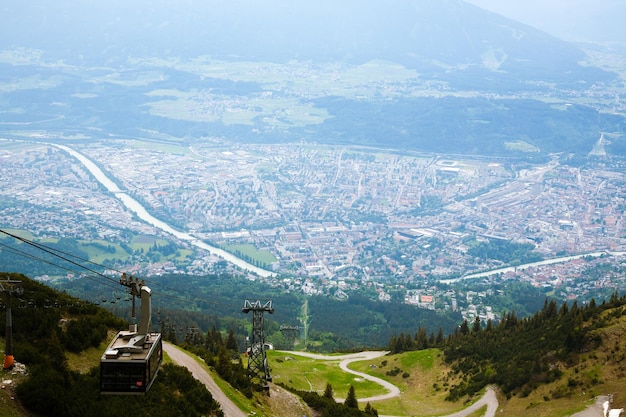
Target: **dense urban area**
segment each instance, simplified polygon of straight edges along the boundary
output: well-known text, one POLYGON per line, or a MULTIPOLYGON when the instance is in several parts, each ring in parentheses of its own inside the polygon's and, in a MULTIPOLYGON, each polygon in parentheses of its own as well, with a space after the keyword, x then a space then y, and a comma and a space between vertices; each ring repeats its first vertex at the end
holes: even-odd
MULTIPOLYGON (((626 193, 623 161, 610 159, 602 151, 603 137, 585 163, 567 163, 567 155, 554 155, 539 163, 493 157, 469 157, 403 153, 364 148, 305 145, 240 145, 208 138, 200 144, 188 147, 126 140, 70 145, 97 164, 116 184, 160 220, 212 246, 222 248, 268 272, 263 279, 284 290, 343 297, 356 288, 375 291, 381 301, 390 300, 400 287, 405 302, 429 309, 460 309, 465 317, 498 318, 486 301, 494 290, 464 292, 431 285, 480 276, 480 281, 522 280, 563 299, 583 299, 598 290, 626 289, 624 274, 626 193)), ((100 243, 105 262, 123 262, 133 273, 151 275, 167 273, 206 274, 218 268, 234 268, 230 263, 141 221, 99 183, 81 162, 53 144, 1 140, 0 165, 2 228, 29 232, 36 239, 64 237, 100 243), (110 244, 121 245, 130 255, 125 259, 105 253, 119 251, 110 244), (133 250, 131 242, 143 242, 155 250, 133 250)), ((252 280, 259 276, 247 273, 252 280)))

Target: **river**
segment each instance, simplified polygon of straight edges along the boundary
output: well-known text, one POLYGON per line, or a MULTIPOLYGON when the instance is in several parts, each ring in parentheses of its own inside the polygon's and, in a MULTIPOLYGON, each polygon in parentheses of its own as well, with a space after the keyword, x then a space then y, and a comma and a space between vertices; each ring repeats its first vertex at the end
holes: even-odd
POLYGON ((177 238, 188 242, 193 245, 225 260, 246 271, 252 272, 261 277, 266 277, 275 276, 276 274, 251 264, 222 249, 211 246, 190 234, 176 230, 166 223, 152 216, 140 203, 118 187, 95 163, 82 154, 67 146, 50 143, 46 143, 46 145, 53 146, 63 150, 80 161, 102 185, 127 207, 131 211, 137 215, 140 219, 177 238))
POLYGON ((452 279, 442 280, 439 282, 448 284, 458 282, 464 280, 485 277, 493 275, 516 271, 534 267, 559 263, 569 262, 569 261, 586 257, 599 257, 604 255, 615 256, 622 256, 626 255, 626 252, 597 251, 595 252, 548 259, 541 261, 520 265, 513 267, 506 267, 463 276, 458 278, 452 279))

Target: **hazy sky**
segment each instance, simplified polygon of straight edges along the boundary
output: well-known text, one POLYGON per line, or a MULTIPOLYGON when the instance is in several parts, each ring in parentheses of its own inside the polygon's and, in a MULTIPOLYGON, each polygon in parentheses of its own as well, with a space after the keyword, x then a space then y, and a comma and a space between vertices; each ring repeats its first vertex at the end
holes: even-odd
MULTIPOLYGON (((248 28, 250 20, 265 23, 269 20, 263 13, 253 13, 250 4, 267 9, 266 4, 280 5, 269 17, 289 23, 291 17, 304 5, 312 6, 312 22, 332 20, 334 14, 341 17, 349 5, 371 6, 373 10, 395 4, 418 4, 424 0, 387 1, 383 0, 263 0, 109 0, 105 2, 98 0, 29 0, 0 2, 0 48, 21 46, 38 48, 55 47, 70 51, 74 45, 80 44, 102 54, 102 42, 123 44, 129 53, 148 54, 148 50, 142 51, 133 43, 125 44, 130 38, 138 42, 153 39, 169 51, 190 49, 193 40, 204 45, 210 41, 220 42, 216 36, 206 40, 194 35, 204 28, 217 28, 205 23, 211 18, 220 24, 233 26, 241 22, 237 30, 248 28), (241 10, 241 16, 227 14, 233 10, 241 10)), ((622 52, 626 50, 626 0, 464 0, 475 5, 537 28, 564 40, 622 43, 622 52)), ((298 26, 292 29, 295 34, 306 32, 307 26, 298 26)), ((342 23, 348 26, 353 22, 347 19, 342 23)), ((274 29, 270 27, 261 29, 269 33, 274 29)), ((212 33, 206 29, 201 33, 212 33)))
POLYGON ((540 29, 565 40, 584 41, 603 41, 626 42, 626 31, 623 23, 626 19, 626 3, 622 0, 464 0, 470 3, 540 29))

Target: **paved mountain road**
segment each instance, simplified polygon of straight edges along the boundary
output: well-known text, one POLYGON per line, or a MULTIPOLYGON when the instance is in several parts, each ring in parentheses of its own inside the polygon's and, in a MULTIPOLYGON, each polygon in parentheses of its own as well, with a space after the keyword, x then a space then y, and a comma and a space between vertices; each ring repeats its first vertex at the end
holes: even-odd
MULTIPOLYGON (((368 360, 377 358, 385 355, 389 352, 381 351, 365 351, 357 353, 336 356, 334 355, 325 355, 305 352, 285 351, 284 353, 321 360, 340 360, 340 368, 344 371, 356 375, 360 377, 377 383, 385 388, 389 391, 388 393, 366 398, 361 398, 357 400, 360 402, 366 402, 389 399, 400 395, 400 391, 398 387, 382 379, 363 373, 352 370, 348 368, 348 364, 355 361, 368 360)), ((341 399, 337 399, 338 401, 342 401, 341 399)))
POLYGON ((597 397, 596 398, 594 404, 590 405, 584 410, 571 416, 572 417, 604 417, 603 406, 604 402, 609 400, 609 396, 602 395, 597 397))
POLYGON ((219 403, 221 408, 224 413, 225 417, 247 417, 247 414, 240 410, 230 398, 220 389, 212 378, 194 358, 170 343, 163 342, 164 350, 174 362, 181 366, 185 367, 191 372, 194 377, 205 385, 215 400, 219 403))
POLYGON ((465 417, 471 414, 485 405, 487 405, 487 410, 484 416, 487 417, 494 417, 499 404, 497 398, 496 394, 493 388, 488 387, 484 395, 477 401, 467 408, 455 413, 449 415, 444 417, 465 417))
MULTIPOLYGON (((230 398, 220 389, 212 378, 195 359, 177 347, 168 342, 164 342, 164 349, 174 362, 189 369, 193 376, 205 385, 216 401, 220 403, 221 408, 226 417, 247 417, 247 414, 240 410, 230 398)), ((366 398, 359 399, 359 402, 367 402, 387 399, 401 395, 400 390, 394 385, 379 378, 349 369, 348 364, 353 361, 368 360, 384 356, 388 352, 380 351, 368 351, 338 356, 317 354, 305 352, 284 351, 283 353, 323 360, 339 360, 341 369, 365 379, 378 383, 389 391, 388 393, 366 398)), ((465 417, 487 404, 486 417, 494 417, 499 405, 495 391, 490 386, 480 399, 467 408, 444 417, 465 417)), ((602 417, 602 404, 607 398, 600 396, 593 405, 580 413, 576 413, 571 417, 602 417)), ((385 416, 380 417, 393 417, 385 416)))
MULTIPOLYGON (((348 364, 355 361, 368 360, 384 356, 389 352, 382 351, 366 351, 352 354, 336 356, 330 355, 313 354, 313 353, 289 351, 285 353, 307 357, 322 360, 340 360, 340 368, 345 371, 377 383, 386 388, 390 392, 377 396, 358 399, 359 402, 370 402, 392 398, 401 394, 399 388, 388 382, 376 377, 349 369, 348 364)), ((467 408, 445 417, 465 417, 487 404, 487 411, 484 417, 494 417, 499 404, 495 392, 492 388, 488 388, 483 397, 467 408)), ((393 417, 391 416, 381 416, 382 417, 393 417)))

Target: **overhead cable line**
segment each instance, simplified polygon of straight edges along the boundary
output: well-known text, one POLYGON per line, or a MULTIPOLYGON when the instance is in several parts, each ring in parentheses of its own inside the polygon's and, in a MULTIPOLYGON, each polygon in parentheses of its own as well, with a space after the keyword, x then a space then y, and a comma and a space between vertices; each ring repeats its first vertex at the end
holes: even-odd
MULTIPOLYGON (((104 268, 113 269, 80 257, 46 245, 38 243, 11 233, 1 229, 0 232, 5 234, 15 239, 34 247, 68 262, 93 273, 106 279, 117 283, 117 280, 116 280, 77 262, 67 257, 71 257, 90 264, 104 268), (66 256, 61 256, 60 254, 64 255, 66 256)), ((115 271, 118 272, 122 271, 115 271)))
POLYGON ((62 269, 74 273, 83 277, 108 286, 117 289, 117 281, 115 286, 111 283, 103 282, 92 276, 82 273, 78 271, 61 265, 50 261, 32 254, 25 251, 22 251, 16 248, 6 244, 0 243, 0 246, 4 247, 7 252, 27 258, 53 266, 57 268, 62 269))
MULTIPOLYGON (((0 232, 15 239, 63 260, 86 270, 115 284, 115 289, 119 284, 119 280, 112 278, 68 258, 71 257, 80 261, 122 274, 125 272, 112 267, 106 266, 56 248, 21 237, 13 233, 0 229, 0 232)), ((177 295, 162 293, 163 297, 188 301, 192 300, 217 305, 225 306, 224 303, 213 302, 198 298, 191 294, 184 294, 178 289, 167 286, 154 280, 151 280, 151 285, 153 284, 171 292, 180 294, 177 295)), ((29 258, 46 263, 59 268, 81 275, 79 272, 57 264, 7 245, 0 243, 0 245, 10 248, 14 253, 18 253, 29 258)), ((95 281, 104 284, 93 277, 87 275, 83 275, 87 278, 95 281)), ((108 283, 108 286, 112 287, 114 286, 108 283)))

